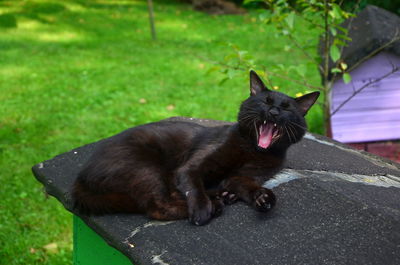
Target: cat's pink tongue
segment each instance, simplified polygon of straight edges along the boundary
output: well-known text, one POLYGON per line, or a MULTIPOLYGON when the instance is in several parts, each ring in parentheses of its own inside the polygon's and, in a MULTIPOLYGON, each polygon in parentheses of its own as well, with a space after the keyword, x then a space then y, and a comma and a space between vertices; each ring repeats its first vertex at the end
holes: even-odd
POLYGON ((271 143, 273 135, 273 125, 271 124, 264 124, 260 126, 259 133, 258 146, 264 148, 264 149, 268 148, 271 143))

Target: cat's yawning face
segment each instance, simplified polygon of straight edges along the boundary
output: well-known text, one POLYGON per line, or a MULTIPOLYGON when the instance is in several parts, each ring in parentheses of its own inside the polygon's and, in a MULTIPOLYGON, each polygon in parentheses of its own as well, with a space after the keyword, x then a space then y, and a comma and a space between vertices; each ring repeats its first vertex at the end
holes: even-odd
POLYGON ((302 138, 306 131, 306 124, 304 116, 317 99, 319 95, 319 92, 310 93, 298 98, 292 98, 282 93, 267 89, 261 80, 254 71, 250 71, 250 97, 242 103, 238 117, 239 125, 242 132, 247 134, 252 137, 257 149, 263 151, 275 146, 287 147, 289 145, 297 142, 302 138))

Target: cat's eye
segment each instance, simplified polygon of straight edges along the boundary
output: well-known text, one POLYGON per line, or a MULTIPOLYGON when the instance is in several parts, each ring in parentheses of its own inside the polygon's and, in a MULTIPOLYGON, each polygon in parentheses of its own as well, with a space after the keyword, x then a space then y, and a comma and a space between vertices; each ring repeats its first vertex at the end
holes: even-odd
POLYGON ((268 97, 267 97, 265 102, 269 105, 272 105, 274 102, 272 98, 268 97))
POLYGON ((281 108, 286 109, 290 108, 289 107, 289 103, 287 102, 282 102, 281 104, 281 108))

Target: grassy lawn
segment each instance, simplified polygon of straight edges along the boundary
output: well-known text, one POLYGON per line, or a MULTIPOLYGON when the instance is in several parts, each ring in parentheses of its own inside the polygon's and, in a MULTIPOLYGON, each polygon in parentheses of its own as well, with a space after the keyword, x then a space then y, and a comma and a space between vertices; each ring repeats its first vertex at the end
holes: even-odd
MULTIPOLYGON (((175 1, 155 1, 158 41, 151 42, 145 1, 97 1, 93 0, 47 1, 4 1, 0 2, 0 14, 12 14, 6 17, 16 18, 17 27, 0 27, 0 179, 3 188, 0 194, 0 264, 72 264, 72 216, 53 198, 46 198, 41 185, 34 179, 30 168, 35 164, 76 147, 110 136, 128 127, 173 116, 186 116, 235 121, 239 104, 248 94, 247 73, 219 85, 223 75, 217 72, 205 74, 212 64, 203 58, 221 61, 230 49, 225 45, 219 45, 221 41, 233 43, 253 54, 257 62, 267 66, 279 63, 287 67, 303 58, 297 51, 283 52, 286 40, 276 38, 274 29, 257 23, 257 12, 241 16, 224 16, 214 17, 192 11, 190 6, 175 1)), ((311 131, 321 132, 321 110, 316 108, 308 115, 311 131)), ((305 89, 282 80, 274 80, 275 84, 283 91, 293 95, 305 89)), ((311 83, 318 84, 319 78, 316 69, 310 67, 305 74, 311 83)), ((307 37, 315 37, 312 30, 306 29, 299 33, 307 37)))

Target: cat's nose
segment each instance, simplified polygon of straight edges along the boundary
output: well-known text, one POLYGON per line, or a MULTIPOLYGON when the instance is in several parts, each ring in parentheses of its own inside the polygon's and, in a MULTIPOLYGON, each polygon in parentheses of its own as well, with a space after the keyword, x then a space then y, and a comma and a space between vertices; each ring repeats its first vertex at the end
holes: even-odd
POLYGON ((270 107, 269 114, 274 117, 275 117, 279 115, 279 113, 280 113, 278 108, 276 107, 272 107, 271 109, 270 107))

